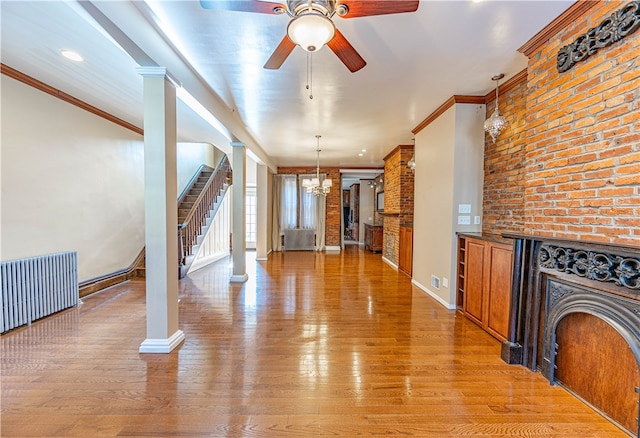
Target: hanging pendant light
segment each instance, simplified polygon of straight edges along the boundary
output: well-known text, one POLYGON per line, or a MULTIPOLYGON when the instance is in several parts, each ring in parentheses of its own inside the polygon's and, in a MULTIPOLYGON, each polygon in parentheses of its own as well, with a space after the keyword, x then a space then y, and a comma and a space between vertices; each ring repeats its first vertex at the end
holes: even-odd
POLYGON ((414 153, 412 155, 411 159, 407 162, 407 166, 412 173, 416 172, 415 171, 416 166, 415 157, 415 137, 412 137, 414 153))
POLYGON ((302 185, 306 190, 306 192, 319 196, 321 195, 326 196, 326 194, 330 192, 330 188, 332 187, 332 181, 330 178, 326 178, 320 183, 319 161, 319 157, 320 151, 319 141, 321 137, 320 135, 316 135, 317 143, 317 162, 316 177, 311 179, 307 178, 303 179, 302 185))
POLYGON ((503 78, 505 74, 498 74, 494 76, 493 75, 492 80, 496 81, 496 100, 494 112, 492 114, 484 123, 484 130, 489 133, 494 143, 501 132, 507 127, 508 121, 505 117, 500 114, 499 109, 499 80, 503 78))
POLYGON ((415 173, 416 164, 415 159, 415 155, 412 155, 411 159, 407 162, 407 166, 413 174, 414 171, 415 173))

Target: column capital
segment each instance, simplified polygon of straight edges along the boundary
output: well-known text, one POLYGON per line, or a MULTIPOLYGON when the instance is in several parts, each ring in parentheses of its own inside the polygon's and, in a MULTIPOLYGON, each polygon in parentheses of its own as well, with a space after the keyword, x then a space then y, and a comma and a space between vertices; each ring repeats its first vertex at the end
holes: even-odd
POLYGON ((177 88, 181 87, 181 83, 168 71, 166 67, 156 66, 142 66, 135 69, 141 76, 146 77, 162 77, 166 78, 177 88))
POLYGON ((245 143, 243 142, 238 141, 234 141, 229 144, 233 147, 245 147, 245 143))

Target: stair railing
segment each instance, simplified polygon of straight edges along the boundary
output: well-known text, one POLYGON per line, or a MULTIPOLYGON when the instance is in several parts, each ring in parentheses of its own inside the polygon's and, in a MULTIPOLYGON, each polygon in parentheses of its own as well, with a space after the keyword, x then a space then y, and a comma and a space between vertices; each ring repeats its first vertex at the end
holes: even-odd
POLYGON ((204 171, 208 171, 213 172, 214 170, 212 167, 202 164, 197 170, 194 174, 191 179, 186 185, 182 193, 178 197, 177 201, 178 207, 192 188, 199 178, 201 173, 204 171))
POLYGON ((231 167, 227 156, 225 156, 218 165, 210 177, 202 191, 194 203, 193 206, 182 224, 178 224, 178 253, 180 267, 184 266, 187 257, 191 255, 193 246, 197 243, 198 236, 202 233, 202 228, 205 224, 209 214, 213 208, 218 196, 222 193, 231 173, 231 167))

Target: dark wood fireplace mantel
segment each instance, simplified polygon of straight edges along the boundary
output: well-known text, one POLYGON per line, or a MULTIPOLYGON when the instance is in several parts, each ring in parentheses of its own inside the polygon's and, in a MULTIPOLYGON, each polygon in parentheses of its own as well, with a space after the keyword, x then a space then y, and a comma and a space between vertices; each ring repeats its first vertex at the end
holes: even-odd
POLYGON ((638 437, 638 395, 633 393, 640 391, 640 247, 584 242, 527 235, 503 234, 514 241, 514 248, 509 335, 502 346, 501 356, 507 363, 523 365, 534 371, 541 371, 551 384, 560 383, 611 418, 624 429, 638 437), (624 372, 617 377, 622 383, 607 377, 617 367, 622 367, 624 372))

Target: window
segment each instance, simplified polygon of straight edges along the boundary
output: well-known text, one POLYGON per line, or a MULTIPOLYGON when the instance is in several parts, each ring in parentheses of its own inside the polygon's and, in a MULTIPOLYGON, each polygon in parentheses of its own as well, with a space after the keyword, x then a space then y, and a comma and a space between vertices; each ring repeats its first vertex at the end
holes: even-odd
POLYGON ((309 229, 316 229, 316 196, 311 193, 308 193, 302 186, 302 180, 314 177, 316 175, 299 175, 300 209, 300 228, 309 229))
POLYGON ((247 247, 255 247, 257 228, 257 204, 256 187, 246 187, 245 207, 246 229, 246 237, 247 247))
POLYGON ((283 175, 282 184, 281 207, 281 229, 301 228, 306 229, 316 229, 317 225, 317 197, 306 191, 302 184, 303 179, 308 179, 313 178, 317 175, 283 175))
POLYGON ((282 183, 281 214, 281 221, 280 228, 284 229, 297 228, 297 179, 295 175, 284 175, 282 183))

